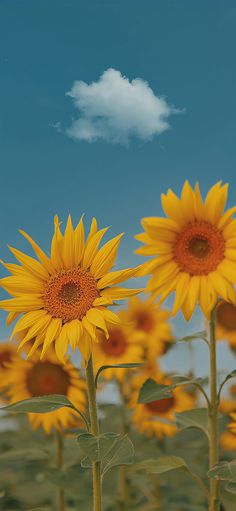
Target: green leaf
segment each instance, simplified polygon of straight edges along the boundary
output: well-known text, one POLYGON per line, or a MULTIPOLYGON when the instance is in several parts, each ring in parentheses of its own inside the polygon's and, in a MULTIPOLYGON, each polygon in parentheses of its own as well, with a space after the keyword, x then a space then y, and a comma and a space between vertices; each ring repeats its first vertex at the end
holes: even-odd
POLYGON ((176 343, 185 342, 193 342, 191 341, 196 340, 200 339, 208 343, 207 334, 208 333, 204 330, 203 330, 184 337, 176 340, 176 343))
POLYGON ((138 403, 143 403, 143 404, 158 400, 167 399, 171 397, 174 389, 179 386, 186 385, 194 385, 201 386, 201 383, 205 383, 205 380, 200 378, 192 379, 187 376, 177 375, 171 375, 172 384, 168 385, 158 384, 157 382, 150 378, 144 383, 141 389, 139 394, 138 403))
POLYGON ((104 365, 100 367, 96 375, 95 380, 95 385, 97 388, 98 379, 99 375, 105 370, 111 368, 119 369, 120 368, 127 369, 131 368, 129 369, 140 367, 144 365, 141 363, 124 363, 122 364, 104 365))
POLYGON ((23 449, 21 450, 9 450, 5 452, 0 454, 0 462, 13 461, 27 461, 44 460, 48 459, 49 455, 46 451, 34 448, 26 450, 23 449))
POLYGON ((31 509, 27 511, 46 511, 46 509, 44 508, 31 508, 31 509))
POLYGON ((229 492, 235 495, 236 495, 236 482, 230 482, 226 485, 225 489, 229 492))
POLYGON ((209 471, 208 472, 208 477, 218 480, 224 480, 232 482, 236 482, 236 459, 233 460, 229 462, 225 461, 220 462, 216 465, 209 471))
POLYGON ((182 468, 188 471, 188 468, 185 461, 181 458, 176 456, 165 456, 155 459, 150 459, 140 462, 136 464, 132 467, 132 471, 143 471, 149 474, 160 474, 168 472, 174 470, 182 468))
POLYGON ((107 433, 97 436, 95 436, 89 433, 85 433, 80 435, 77 440, 82 451, 86 457, 82 461, 83 468, 91 467, 91 463, 101 461, 102 472, 103 476, 107 471, 116 466, 123 465, 127 465, 132 463, 132 459, 134 455, 134 450, 132 442, 126 435, 122 436, 115 433, 107 433))
POLYGON ((149 378, 143 385, 140 391, 139 397, 138 399, 138 403, 143 403, 143 404, 158 400, 170 398, 172 395, 173 385, 168 386, 156 383, 153 379, 149 378))
POLYGON ((182 412, 176 413, 175 412, 177 426, 181 429, 192 428, 192 427, 200 429, 208 436, 208 420, 209 422, 208 413, 208 409, 206 408, 195 408, 197 409, 187 410, 182 412))
POLYGON ((79 414, 86 425, 87 429, 89 428, 88 422, 84 414, 71 403, 68 398, 64 395, 54 394, 56 395, 48 395, 36 397, 31 398, 16 402, 1 408, 1 410, 17 413, 48 413, 54 411, 63 407, 67 407, 72 409, 79 414))
POLYGON ((71 408, 75 410, 74 405, 70 402, 66 396, 62 395, 47 395, 45 396, 35 397, 16 402, 0 409, 7 411, 19 413, 46 413, 57 410, 62 407, 67 407, 71 408))

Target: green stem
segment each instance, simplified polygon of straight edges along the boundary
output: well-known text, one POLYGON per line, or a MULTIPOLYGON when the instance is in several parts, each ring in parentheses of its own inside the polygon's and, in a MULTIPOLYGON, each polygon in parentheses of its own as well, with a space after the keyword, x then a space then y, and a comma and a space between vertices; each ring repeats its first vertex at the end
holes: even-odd
MULTIPOLYGON (((217 465, 219 459, 218 448, 218 407, 217 384, 216 348, 215 327, 215 310, 213 310, 211 314, 210 321, 210 341, 209 345, 210 349, 210 398, 209 421, 210 432, 209 449, 209 464, 210 470, 216 463, 217 465)), ((212 479, 210 481, 210 488, 209 511, 219 511, 219 481, 212 479)))
MULTIPOLYGON (((97 413, 96 392, 93 367, 92 354, 86 367, 86 371, 88 394, 89 409, 90 419, 90 431, 93 435, 98 436, 99 434, 99 426, 97 413)), ((93 511, 102 511, 102 495, 101 472, 101 462, 94 462, 92 467, 93 473, 93 511)))
MULTIPOLYGON (((63 465, 63 438, 61 433, 58 429, 56 432, 56 465, 58 469, 62 469, 63 465)), ((65 493, 63 488, 59 488, 58 491, 58 510, 61 511, 65 511, 65 493)))
MULTIPOLYGON (((127 473, 127 466, 121 465, 119 468, 119 511, 126 511, 127 507, 126 507, 129 496, 128 484, 127 473)), ((128 427, 126 413, 126 399, 125 394, 122 383, 119 384, 121 398, 122 398, 121 416, 120 429, 120 434, 125 436, 128 432, 128 427)))

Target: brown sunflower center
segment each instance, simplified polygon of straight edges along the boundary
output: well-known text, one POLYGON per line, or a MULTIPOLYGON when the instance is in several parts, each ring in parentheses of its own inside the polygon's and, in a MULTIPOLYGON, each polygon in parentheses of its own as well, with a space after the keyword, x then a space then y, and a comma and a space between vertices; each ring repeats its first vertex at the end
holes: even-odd
POLYGON ((164 413, 170 410, 174 405, 174 397, 170 397, 170 398, 158 400, 148 403, 145 405, 148 409, 148 410, 154 414, 163 413, 164 413))
POLYGON ((123 333, 120 329, 116 328, 115 328, 110 331, 108 340, 106 339, 102 340, 101 345, 102 349, 107 355, 111 356, 118 357, 124 354, 127 348, 127 342, 125 337, 123 333))
POLYGON ((233 331, 236 330, 236 307, 232 304, 226 302, 222 302, 218 305, 216 314, 217 320, 217 322, 221 325, 227 330, 233 331))
POLYGON ((90 272, 80 268, 63 270, 52 277, 49 280, 46 284, 43 298, 44 300, 45 308, 53 317, 60 318, 65 322, 66 322, 76 319, 81 319, 86 315, 87 311, 91 308, 94 301, 99 295, 95 279, 90 272))
POLYGON ((146 311, 138 311, 135 316, 136 326, 137 329, 147 332, 149 332, 152 330, 153 326, 153 320, 151 314, 150 314, 146 311))
POLYGON ((7 350, 5 350, 1 352, 0 353, 0 368, 4 368, 6 363, 10 362, 12 357, 11 353, 10 351, 6 349, 7 350))
POLYGON ((27 388, 31 395, 32 396, 41 396, 53 394, 58 394, 67 395, 67 393, 70 382, 69 376, 61 366, 50 362, 37 362, 30 370, 27 375, 27 383, 26 381, 27 388))
POLYGON ((174 248, 174 257, 181 271, 187 272, 191 275, 206 275, 215 270, 224 257, 225 241, 222 232, 217 227, 207 222, 197 221, 187 225, 182 232, 178 236, 174 248))

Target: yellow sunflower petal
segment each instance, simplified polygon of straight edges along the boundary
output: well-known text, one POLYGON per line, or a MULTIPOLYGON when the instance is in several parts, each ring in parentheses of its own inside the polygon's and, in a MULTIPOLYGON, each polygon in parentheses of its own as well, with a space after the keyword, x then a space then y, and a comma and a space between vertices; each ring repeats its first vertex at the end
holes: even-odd
POLYGON ((175 301, 173 307, 172 314, 174 315, 178 312, 182 305, 184 301, 188 291, 188 286, 190 281, 190 277, 189 274, 185 273, 179 273, 178 278, 176 285, 176 294, 175 301))
POLYGON ((92 263, 94 258, 96 254, 100 243, 105 233, 107 232, 108 228, 104 228, 94 234, 87 243, 86 246, 84 253, 82 265, 85 269, 89 268, 92 263))
POLYGON ((130 268, 123 270, 111 272, 107 274, 99 280, 97 285, 98 289, 103 289, 107 287, 124 281, 137 275, 137 274, 142 268, 142 264, 138 267, 134 268, 130 268))
POLYGON ((7 317, 6 324, 8 326, 10 326, 19 315, 19 313, 17 312, 10 312, 7 317))
POLYGON ((65 355, 67 351, 69 342, 68 335, 67 324, 63 325, 60 333, 55 342, 55 351, 58 358, 61 362, 64 362, 65 358, 65 355))
POLYGON ((92 308, 87 312, 86 317, 89 322, 96 327, 99 328, 105 332, 106 336, 108 336, 109 335, 107 329, 103 313, 99 310, 95 308, 92 308))
POLYGON ((60 225, 59 220, 57 214, 54 218, 54 234, 52 239, 51 248, 51 259, 53 266, 57 269, 61 269, 63 266, 62 256, 63 242, 63 238, 62 234, 60 230, 60 225))
POLYGON ((124 233, 122 233, 106 243, 97 253, 95 257, 91 266, 91 272, 97 280, 106 274, 114 264, 121 237, 122 237, 124 233))
POLYGON ((52 342, 59 336, 62 326, 62 320, 58 318, 53 318, 47 327, 45 337, 41 354, 40 358, 42 359, 52 342))
POLYGON ((46 269, 49 274, 53 274, 55 270, 50 259, 43 251, 35 241, 24 231, 20 229, 19 230, 19 231, 27 240, 31 245, 35 253, 39 260, 46 269))
POLYGON ((27 280, 24 276, 18 275, 20 276, 13 276, 5 277, 0 280, 1 287, 11 294, 13 295, 29 293, 37 294, 41 294, 44 289, 44 284, 41 280, 35 279, 32 277, 27 278, 27 280))
POLYGON ((11 334, 11 339, 13 338, 15 334, 30 327, 36 322, 40 319, 47 316, 47 315, 46 311, 42 310, 32 311, 28 312, 18 320, 11 334))
POLYGON ((9 246, 10 251, 11 251, 16 258, 22 265, 26 270, 37 278, 42 280, 44 281, 48 279, 48 273, 46 269, 39 262, 33 258, 14 248, 9 246))
POLYGON ((2 300, 0 303, 0 307, 4 310, 10 312, 18 312, 18 313, 32 310, 36 310, 42 308, 43 306, 43 302, 41 296, 34 294, 36 295, 30 294, 32 295, 22 295, 22 296, 11 299, 6 300, 2 300))
POLYGON ((75 266, 79 265, 83 256, 84 250, 84 228, 83 219, 84 215, 83 214, 75 230, 74 247, 74 254, 75 266))
POLYGON ((79 320, 73 320, 68 323, 67 333, 70 345, 74 351, 79 344, 80 337, 82 332, 82 328, 81 323, 79 320))
POLYGON ((74 256, 74 231, 71 218, 71 214, 70 216, 69 214, 66 227, 64 235, 63 244, 62 255, 65 269, 66 268, 71 268, 73 267, 75 263, 74 256))
POLYGON ((118 287, 119 286, 115 287, 108 288, 102 291, 101 294, 103 296, 107 296, 114 300, 117 299, 117 300, 121 299, 121 300, 129 297, 138 294, 144 290, 142 289, 133 289, 118 287))
POLYGON ((224 209, 227 198, 228 188, 227 184, 221 186, 221 182, 218 182, 210 189, 207 195, 205 202, 205 207, 207 216, 212 223, 215 224, 218 222, 224 209))

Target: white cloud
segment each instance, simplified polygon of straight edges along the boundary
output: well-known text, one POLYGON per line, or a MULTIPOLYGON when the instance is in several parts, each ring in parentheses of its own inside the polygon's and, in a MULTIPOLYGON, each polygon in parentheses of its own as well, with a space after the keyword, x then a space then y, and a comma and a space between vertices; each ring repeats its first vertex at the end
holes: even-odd
POLYGON ((91 142, 101 139, 115 143, 127 144, 130 138, 134 136, 142 140, 148 140, 152 139, 154 135, 158 135, 168 129, 169 125, 167 121, 168 117, 173 113, 179 112, 167 103, 167 101, 162 97, 155 95, 147 82, 140 78, 130 81, 117 70, 110 68, 105 71, 100 77, 98 81, 88 84, 82 81, 75 81, 71 90, 66 94, 73 99, 74 104, 80 115, 78 119, 73 120, 72 124, 66 131, 67 135, 75 139, 91 142))

